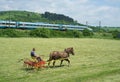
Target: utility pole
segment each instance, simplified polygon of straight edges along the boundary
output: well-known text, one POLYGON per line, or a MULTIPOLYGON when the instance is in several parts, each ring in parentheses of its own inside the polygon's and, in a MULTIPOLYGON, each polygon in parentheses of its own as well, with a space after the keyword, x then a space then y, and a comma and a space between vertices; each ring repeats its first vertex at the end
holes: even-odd
POLYGON ((101 21, 99 21, 99 33, 100 31, 101 25, 101 21))
POLYGON ((86 21, 86 26, 88 26, 88 21, 86 21))

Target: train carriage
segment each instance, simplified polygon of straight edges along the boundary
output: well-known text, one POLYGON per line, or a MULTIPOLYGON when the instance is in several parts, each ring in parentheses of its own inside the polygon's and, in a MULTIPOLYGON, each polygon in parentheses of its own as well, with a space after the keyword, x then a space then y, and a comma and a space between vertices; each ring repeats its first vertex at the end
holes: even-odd
POLYGON ((8 27, 12 28, 16 28, 16 24, 17 26, 16 22, 12 21, 0 21, 0 28, 8 28, 8 27))
POLYGON ((82 30, 87 29, 91 31, 92 31, 92 29, 87 27, 87 26, 72 25, 56 24, 52 24, 40 22, 35 23, 31 22, 26 22, 12 21, 8 21, 0 20, 0 28, 12 28, 25 29, 31 29, 42 28, 46 28, 56 30, 77 30, 81 31, 82 30))

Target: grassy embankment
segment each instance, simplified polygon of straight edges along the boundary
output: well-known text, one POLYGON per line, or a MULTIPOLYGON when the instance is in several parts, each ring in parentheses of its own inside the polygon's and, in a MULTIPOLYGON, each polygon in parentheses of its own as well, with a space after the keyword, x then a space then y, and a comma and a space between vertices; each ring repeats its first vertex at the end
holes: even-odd
POLYGON ((119 82, 120 80, 120 41, 118 40, 96 39, 82 39, 62 38, 53 38, 49 39, 33 38, 0 38, 0 82, 119 82), (55 50, 59 50, 61 51, 68 47, 74 47, 75 51, 75 56, 70 55, 71 65, 70 67, 67 67, 67 62, 64 62, 62 67, 58 67, 58 66, 60 62, 58 60, 56 64, 57 67, 53 68, 48 68, 42 69, 38 71, 29 70, 25 70, 22 65, 23 63, 24 62, 19 62, 18 64, 18 60, 22 58, 30 58, 29 54, 31 50, 34 46, 36 49, 36 53, 43 55, 45 55, 41 57, 45 60, 47 60, 50 52, 55 50))

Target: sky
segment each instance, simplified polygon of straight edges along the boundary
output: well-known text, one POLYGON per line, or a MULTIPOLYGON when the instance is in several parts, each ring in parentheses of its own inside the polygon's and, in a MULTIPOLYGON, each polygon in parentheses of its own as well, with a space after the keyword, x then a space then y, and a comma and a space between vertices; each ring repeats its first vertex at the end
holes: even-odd
POLYGON ((72 18, 76 21, 83 24, 86 24, 87 21, 88 25, 98 26, 99 24, 99 22, 101 22, 101 26, 111 26, 120 27, 120 0, 0 0, 0 11, 15 10, 31 11, 32 12, 43 13, 47 11, 52 13, 63 14, 72 18))

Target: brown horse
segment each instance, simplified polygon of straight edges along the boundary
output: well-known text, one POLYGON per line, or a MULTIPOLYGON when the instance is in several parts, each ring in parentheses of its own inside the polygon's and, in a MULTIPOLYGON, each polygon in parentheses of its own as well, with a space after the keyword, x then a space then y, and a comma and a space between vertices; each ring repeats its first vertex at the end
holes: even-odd
POLYGON ((65 60, 68 61, 68 67, 70 63, 70 60, 67 58, 71 55, 68 54, 70 54, 74 55, 74 51, 73 47, 69 47, 71 48, 63 49, 65 50, 61 52, 59 51, 54 51, 50 53, 48 62, 48 66, 50 66, 50 62, 53 60, 54 60, 53 63, 53 67, 55 64, 56 59, 57 60, 61 60, 60 66, 61 66, 63 61, 65 60))

